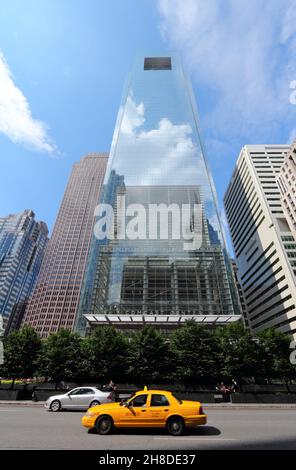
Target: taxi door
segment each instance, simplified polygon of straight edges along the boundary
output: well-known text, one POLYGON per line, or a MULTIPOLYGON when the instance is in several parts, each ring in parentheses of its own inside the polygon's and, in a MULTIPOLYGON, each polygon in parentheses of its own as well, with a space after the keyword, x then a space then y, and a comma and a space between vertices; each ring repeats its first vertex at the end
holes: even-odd
POLYGON ((137 396, 130 401, 128 406, 123 407, 121 414, 120 423, 121 426, 131 427, 135 427, 145 425, 148 415, 149 408, 148 407, 148 394, 142 394, 137 396))
POLYGON ((168 399, 165 395, 161 394, 152 394, 150 399, 149 416, 149 422, 150 426, 157 426, 155 427, 165 426, 167 418, 170 413, 171 406, 168 399))

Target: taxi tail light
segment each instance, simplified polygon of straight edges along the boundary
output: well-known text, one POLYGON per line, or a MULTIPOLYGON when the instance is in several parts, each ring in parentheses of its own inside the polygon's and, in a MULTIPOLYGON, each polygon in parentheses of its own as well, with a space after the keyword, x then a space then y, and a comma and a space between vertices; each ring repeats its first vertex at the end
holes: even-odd
POLYGON ((199 414, 202 415, 204 414, 203 408, 201 405, 199 408, 199 414))

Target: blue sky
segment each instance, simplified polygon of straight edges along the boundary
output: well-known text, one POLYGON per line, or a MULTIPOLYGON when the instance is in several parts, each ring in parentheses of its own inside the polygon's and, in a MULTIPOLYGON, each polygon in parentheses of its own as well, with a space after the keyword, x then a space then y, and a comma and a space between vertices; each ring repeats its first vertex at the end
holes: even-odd
POLYGON ((290 83, 296 79, 296 4, 294 0, 179 0, 27 0, 2 0, 0 10, 0 156, 1 165, 0 215, 21 211, 26 208, 33 208, 38 219, 44 220, 52 228, 73 162, 89 151, 109 151, 124 82, 136 54, 142 51, 179 51, 192 82, 199 109, 202 132, 207 150, 209 163, 217 189, 220 205, 241 146, 253 143, 287 143, 295 136, 296 122, 296 106, 290 102, 290 83))

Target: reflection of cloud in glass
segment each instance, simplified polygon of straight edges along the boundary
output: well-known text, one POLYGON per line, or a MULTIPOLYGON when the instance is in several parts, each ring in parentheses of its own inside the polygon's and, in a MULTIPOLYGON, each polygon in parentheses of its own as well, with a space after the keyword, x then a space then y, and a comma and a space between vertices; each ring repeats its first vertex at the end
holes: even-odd
POLYGON ((123 174, 126 185, 165 185, 169 183, 173 185, 199 185, 202 189, 202 200, 205 205, 208 221, 220 232, 215 208, 213 202, 213 197, 208 179, 210 175, 208 175, 199 143, 194 142, 193 137, 194 133, 190 123, 174 124, 168 117, 162 117, 154 128, 147 129, 148 125, 145 115, 145 106, 143 101, 137 103, 131 90, 126 100, 125 107, 120 109, 123 114, 117 146, 117 157, 113 168, 119 174, 123 174))
POLYGON ((125 106, 125 111, 121 125, 121 132, 126 135, 133 135, 136 128, 140 126, 145 122, 144 113, 145 111, 143 102, 137 105, 130 94, 127 98, 125 106))
POLYGON ((148 130, 139 129, 145 123, 145 108, 143 102, 136 104, 132 96, 129 95, 126 102, 121 128, 120 140, 118 144, 120 148, 120 157, 116 163, 116 171, 121 174, 125 175, 126 183, 133 184, 147 185, 152 184, 158 185, 165 184, 170 180, 173 185, 184 184, 184 180, 189 184, 197 184, 198 173, 201 173, 198 168, 196 155, 199 149, 191 139, 192 129, 188 123, 182 124, 174 124, 167 118, 160 119, 156 128, 148 130))

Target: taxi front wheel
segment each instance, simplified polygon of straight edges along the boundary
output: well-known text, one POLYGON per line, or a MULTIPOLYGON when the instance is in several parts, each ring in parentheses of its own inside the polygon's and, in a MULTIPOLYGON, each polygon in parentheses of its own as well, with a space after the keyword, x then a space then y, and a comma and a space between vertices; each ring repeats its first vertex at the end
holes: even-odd
POLYGON ((184 434, 185 428, 184 420, 180 417, 176 416, 177 417, 172 417, 168 420, 167 425, 167 429, 170 434, 174 436, 179 436, 183 434, 184 434))
POLYGON ((110 434, 112 432, 113 428, 113 422, 110 416, 103 416, 99 418, 96 423, 96 430, 99 434, 104 435, 110 434))

